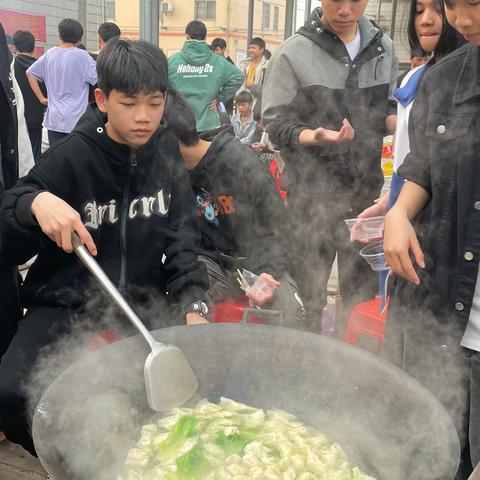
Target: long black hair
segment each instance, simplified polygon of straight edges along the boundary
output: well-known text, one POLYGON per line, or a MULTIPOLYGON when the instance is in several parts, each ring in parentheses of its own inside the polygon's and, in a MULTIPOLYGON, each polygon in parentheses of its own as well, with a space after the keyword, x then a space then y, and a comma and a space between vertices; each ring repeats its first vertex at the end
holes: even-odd
MULTIPOLYGON (((443 0, 434 0, 436 8, 442 20, 442 30, 438 44, 433 53, 437 57, 442 57, 450 53, 466 43, 464 39, 447 21, 445 13, 445 9, 443 0)), ((424 56, 433 52, 424 52, 419 41, 415 26, 415 21, 417 4, 417 0, 411 0, 409 10, 407 30, 408 39, 412 55, 419 56, 424 56)))

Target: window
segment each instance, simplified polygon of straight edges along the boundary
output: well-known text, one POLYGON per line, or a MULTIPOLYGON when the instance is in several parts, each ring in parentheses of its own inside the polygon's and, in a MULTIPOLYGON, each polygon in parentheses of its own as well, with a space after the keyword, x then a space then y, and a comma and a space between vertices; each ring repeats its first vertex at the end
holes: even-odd
POLYGON ((195 19, 200 20, 216 20, 216 0, 195 0, 195 19))
POLYGON ((270 3, 264 2, 263 1, 262 18, 262 30, 271 28, 270 27, 270 11, 271 7, 270 3))
POLYGON ((280 10, 278 6, 274 6, 274 10, 273 25, 273 30, 276 32, 278 32, 279 28, 279 12, 280 10))
POLYGON ((106 0, 104 6, 105 4, 105 21, 114 21, 115 19, 115 0, 106 0))

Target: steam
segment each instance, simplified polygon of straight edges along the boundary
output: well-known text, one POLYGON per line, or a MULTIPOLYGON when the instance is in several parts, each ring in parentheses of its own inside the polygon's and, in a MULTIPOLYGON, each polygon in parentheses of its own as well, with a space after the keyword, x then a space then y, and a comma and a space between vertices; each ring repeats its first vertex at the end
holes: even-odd
MULTIPOLYGON (((44 435, 44 427, 34 430, 35 447, 41 459, 47 457, 56 459, 69 473, 69 478, 79 480, 88 479, 109 480, 114 479, 122 466, 127 452, 134 444, 140 424, 138 418, 144 407, 141 400, 145 395, 142 369, 132 369, 130 355, 115 356, 115 363, 99 364, 94 360, 93 349, 107 346, 107 341, 118 337, 127 338, 137 333, 116 307, 110 305, 103 295, 97 295, 87 305, 84 313, 70 320, 68 332, 54 344, 43 348, 28 380, 24 386, 27 398, 28 411, 32 419, 35 412, 46 425, 55 418, 55 436, 44 435), (87 364, 91 366, 85 370, 80 367, 78 376, 55 400, 55 405, 39 403, 42 396, 51 384, 66 371, 87 364), (127 372, 128 384, 122 385, 104 383, 92 389, 97 377, 110 370, 127 372)), ((158 293, 145 288, 136 290, 133 296, 144 301, 142 305, 133 308, 149 329, 156 329, 183 322, 179 320, 173 321, 165 303, 158 300, 158 293)), ((147 344, 139 341, 136 350, 146 359, 149 349, 147 344)))

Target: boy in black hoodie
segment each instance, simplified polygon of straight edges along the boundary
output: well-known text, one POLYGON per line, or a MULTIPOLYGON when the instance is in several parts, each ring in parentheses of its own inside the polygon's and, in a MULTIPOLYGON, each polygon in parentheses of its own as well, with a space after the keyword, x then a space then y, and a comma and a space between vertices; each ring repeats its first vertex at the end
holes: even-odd
POLYGON ((207 267, 210 283, 208 294, 211 302, 215 303, 227 297, 243 295, 236 280, 237 269, 245 267, 274 287, 273 293, 261 298, 248 291, 247 295, 253 304, 264 308, 283 312, 283 325, 299 328, 306 328, 305 313, 295 282, 290 275, 294 260, 294 247, 290 239, 291 230, 287 224, 285 207, 271 177, 253 151, 236 139, 230 129, 224 129, 210 141, 201 139, 195 128, 194 113, 183 97, 175 91, 170 91, 165 114, 168 129, 177 137, 182 155, 190 177, 190 182, 195 195, 195 206, 201 227, 200 258, 207 267))
POLYGON ((137 306, 145 288, 162 298, 167 291, 169 300, 180 303, 189 323, 205 323, 205 319, 196 312, 205 310, 203 300, 208 281, 204 266, 198 262, 195 245, 199 232, 192 208, 193 196, 176 140, 161 124, 168 81, 167 61, 160 49, 147 42, 112 39, 98 57, 99 88, 95 92, 98 108, 89 108, 70 135, 52 146, 31 172, 6 194, 0 210, 3 255, 10 263, 19 264, 38 253, 38 257, 31 267, 22 290, 23 305, 28 311, 0 365, 0 410, 7 438, 35 453, 25 417, 25 397, 20 382, 27 380, 41 347, 51 344, 68 331, 71 323, 81 321, 88 300, 98 288, 83 264, 72 253, 71 235, 75 231, 114 283, 137 306))

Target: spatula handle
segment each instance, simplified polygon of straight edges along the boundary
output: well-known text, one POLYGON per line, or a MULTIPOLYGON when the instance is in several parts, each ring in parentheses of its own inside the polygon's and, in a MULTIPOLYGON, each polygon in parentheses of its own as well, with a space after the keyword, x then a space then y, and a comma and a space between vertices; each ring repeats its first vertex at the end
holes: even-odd
POLYGON ((97 280, 105 291, 137 329, 153 349, 154 345, 158 347, 159 343, 146 328, 142 322, 132 309, 124 298, 89 252, 75 232, 72 232, 72 239, 73 249, 82 262, 97 280))

